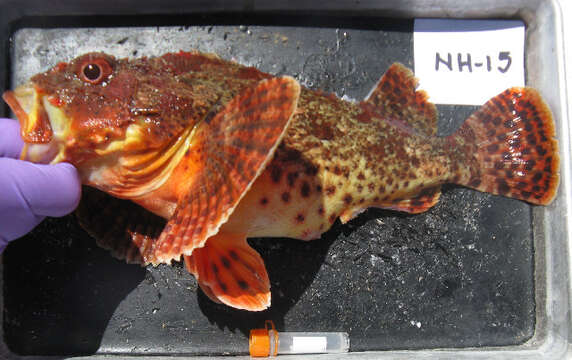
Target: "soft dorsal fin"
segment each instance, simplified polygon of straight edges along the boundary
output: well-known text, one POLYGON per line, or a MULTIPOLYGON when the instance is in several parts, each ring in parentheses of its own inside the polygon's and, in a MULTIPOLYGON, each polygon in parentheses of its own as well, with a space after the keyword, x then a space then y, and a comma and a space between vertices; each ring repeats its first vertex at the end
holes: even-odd
POLYGON ((260 311, 269 307, 271 301, 270 284, 263 260, 257 252, 248 245, 245 234, 229 234, 221 232, 210 238, 202 248, 195 250, 191 256, 184 256, 186 266, 189 272, 195 276, 203 292, 212 300, 235 308, 253 311, 260 311))
POLYGON ((182 254, 191 255, 194 249, 203 246, 207 238, 217 233, 218 229, 228 218, 236 206, 269 161, 285 133, 290 120, 296 108, 300 90, 299 84, 292 77, 281 77, 261 81, 255 86, 244 90, 225 105, 215 114, 210 112, 194 131, 188 151, 171 176, 177 187, 177 208, 154 246, 154 254, 157 262, 167 263, 174 259, 179 259, 182 254))
POLYGON ((398 63, 393 63, 363 103, 374 112, 381 116, 389 119, 402 121, 413 128, 420 134, 431 136, 435 136, 437 132, 437 111, 435 105, 428 101, 428 95, 423 91, 416 91, 418 82, 411 70, 398 63))
POLYGON ((131 263, 144 264, 152 261, 152 245, 158 237, 165 225, 165 220, 130 201, 116 198, 96 189, 84 186, 82 190, 82 197, 79 205, 75 213, 81 226, 95 239, 98 246, 110 251, 115 258, 131 263))

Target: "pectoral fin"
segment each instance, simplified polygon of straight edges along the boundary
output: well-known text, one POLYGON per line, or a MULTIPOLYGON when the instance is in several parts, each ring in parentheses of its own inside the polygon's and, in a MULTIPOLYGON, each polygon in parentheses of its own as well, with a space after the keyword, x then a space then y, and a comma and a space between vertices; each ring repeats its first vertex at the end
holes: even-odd
POLYGON ((271 298, 270 291, 270 284, 263 260, 257 252, 248 245, 245 235, 220 233, 208 239, 204 247, 195 250, 191 256, 184 256, 187 269, 196 277, 203 292, 213 301, 222 303, 235 308, 253 311, 260 311, 269 307, 271 298))
POLYGON ((179 259, 182 254, 191 255, 195 249, 203 246, 207 238, 217 233, 220 226, 224 223, 273 155, 276 148, 284 135, 288 124, 295 110, 300 91, 300 85, 291 77, 281 77, 261 81, 255 86, 244 91, 235 97, 215 115, 209 115, 199 124, 193 137, 190 148, 173 176, 178 176, 179 192, 177 207, 173 216, 169 221, 157 242, 154 251, 157 261, 167 263, 174 259, 179 259))
POLYGON ((75 213, 81 226, 95 239, 98 246, 110 251, 115 258, 131 263, 143 264, 153 261, 152 247, 165 225, 165 220, 130 201, 116 198, 96 189, 84 186, 82 190, 82 199, 75 213))

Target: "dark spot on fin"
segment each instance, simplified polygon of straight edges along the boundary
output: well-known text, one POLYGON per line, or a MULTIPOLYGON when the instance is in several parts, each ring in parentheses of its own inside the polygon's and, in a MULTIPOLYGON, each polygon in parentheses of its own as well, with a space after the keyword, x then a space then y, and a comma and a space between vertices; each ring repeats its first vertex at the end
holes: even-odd
POLYGON ((482 191, 519 199, 535 204, 549 204, 555 196, 559 181, 559 162, 557 142, 554 138, 555 130, 551 112, 536 90, 524 87, 508 89, 490 100, 468 118, 458 131, 452 136, 457 142, 466 144, 461 152, 474 154, 470 180, 460 184, 482 191), (505 126, 499 126, 489 119, 494 119, 505 126))
POLYGON ((237 280, 237 283, 241 289, 246 290, 250 287, 249 286, 247 282, 243 280, 237 280))
POLYGON ((270 285, 267 273, 262 259, 258 253, 249 246, 244 235, 219 233, 208 239, 204 247, 195 249, 191 256, 184 256, 186 268, 197 278, 201 288, 209 298, 216 302, 220 302, 232 307, 254 311, 265 310, 270 304, 270 285), (217 263, 222 265, 217 267, 217 263))
POLYGON ((230 269, 231 267, 229 260, 224 256, 221 256, 220 261, 221 259, 221 262, 226 269, 230 269))

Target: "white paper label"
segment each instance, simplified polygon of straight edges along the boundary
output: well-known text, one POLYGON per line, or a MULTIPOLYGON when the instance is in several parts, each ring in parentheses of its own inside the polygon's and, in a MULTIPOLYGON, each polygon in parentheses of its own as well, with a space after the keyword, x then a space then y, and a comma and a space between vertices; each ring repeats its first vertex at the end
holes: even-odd
POLYGON ((439 19, 416 19, 414 23, 414 60, 415 74, 420 82, 420 89, 426 90, 432 102, 442 104, 479 105, 511 86, 524 86, 524 42, 525 30, 523 22, 516 20, 461 20, 439 19))
POLYGON ((327 341, 326 337, 306 337, 294 336, 293 339, 292 349, 294 353, 322 353, 326 352, 327 345, 327 341))

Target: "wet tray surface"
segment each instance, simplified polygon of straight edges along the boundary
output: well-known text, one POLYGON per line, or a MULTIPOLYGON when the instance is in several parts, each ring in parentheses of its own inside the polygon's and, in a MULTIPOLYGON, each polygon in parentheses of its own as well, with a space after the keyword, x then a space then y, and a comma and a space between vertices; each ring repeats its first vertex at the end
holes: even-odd
MULTIPOLYGON (((282 331, 347 331, 351 338, 351 351, 508 345, 523 343, 534 334, 535 323, 533 242, 530 205, 457 187, 445 187, 440 202, 425 214, 409 215, 372 208, 344 226, 337 222, 321 239, 309 243, 287 239, 249 239, 266 263, 272 286, 272 308, 261 313, 248 313, 212 303, 197 287, 197 283, 181 265, 142 268, 115 260, 81 229, 73 216, 46 221, 25 238, 10 245, 4 256, 4 341, 16 354, 90 354, 94 353, 233 354, 247 352, 247 332, 271 318, 282 331)), ((14 33, 11 70, 14 85, 62 60, 68 60, 82 53, 99 50, 121 57, 158 55, 170 51, 197 49, 260 68, 273 74, 290 74, 309 87, 323 89, 351 99, 363 99, 390 64, 399 61, 412 68, 412 21, 377 21, 357 19, 318 26, 212 26, 69 28, 23 28, 14 33)), ((448 134, 458 127, 474 107, 440 107, 440 133, 448 134)))

